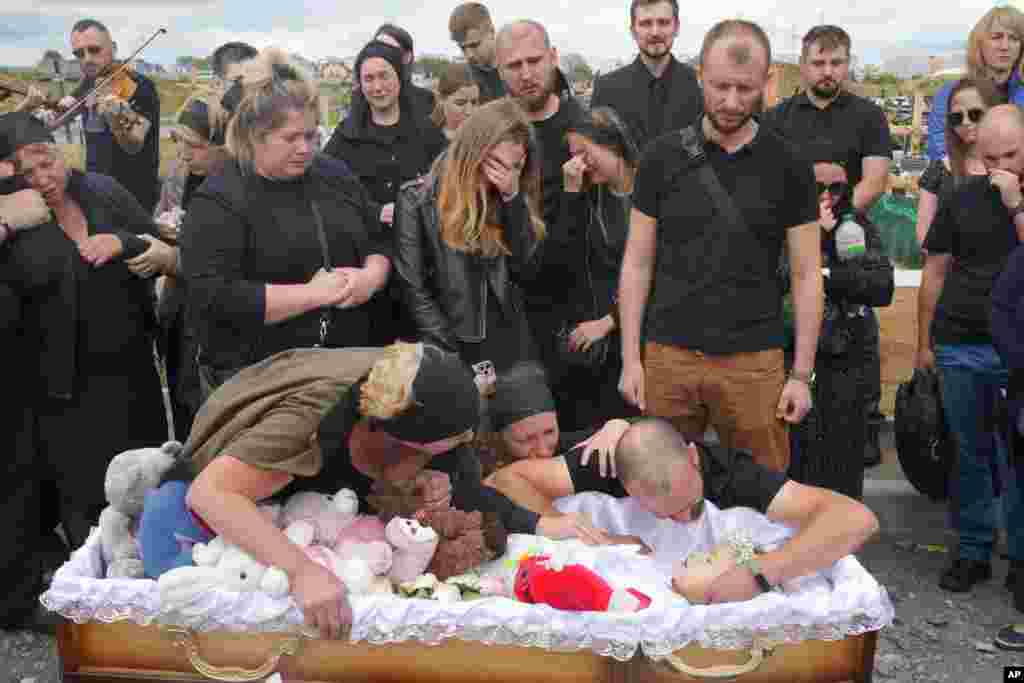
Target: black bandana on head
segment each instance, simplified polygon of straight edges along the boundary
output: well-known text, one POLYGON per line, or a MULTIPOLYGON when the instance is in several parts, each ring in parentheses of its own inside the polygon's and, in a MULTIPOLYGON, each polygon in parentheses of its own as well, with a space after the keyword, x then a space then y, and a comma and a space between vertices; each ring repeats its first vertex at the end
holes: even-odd
POLYGON ((456 354, 447 353, 433 346, 424 345, 423 357, 412 387, 413 404, 403 413, 390 419, 374 421, 374 426, 400 440, 416 443, 430 443, 452 437, 476 428, 479 421, 480 409, 480 396, 472 374, 456 354))
POLYGON ((395 71, 400 81, 402 82, 405 70, 401 50, 387 43, 378 40, 374 40, 363 47, 357 56, 355 62, 354 78, 357 82, 361 82, 361 69, 366 60, 372 58, 381 58, 390 64, 395 71))
POLYGON ((14 154, 18 148, 26 145, 40 143, 51 143, 55 141, 47 126, 34 116, 26 112, 14 112, 0 115, 0 159, 6 159, 14 154))
POLYGON ((499 432, 515 422, 542 413, 555 411, 555 404, 544 370, 538 363, 524 362, 516 365, 498 376, 495 394, 490 400, 489 411, 494 431, 499 432))

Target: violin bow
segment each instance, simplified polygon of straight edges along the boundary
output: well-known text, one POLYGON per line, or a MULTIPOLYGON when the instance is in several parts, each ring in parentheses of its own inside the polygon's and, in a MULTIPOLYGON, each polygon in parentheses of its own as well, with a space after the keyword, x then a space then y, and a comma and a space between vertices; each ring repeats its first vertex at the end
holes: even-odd
POLYGON ((51 130, 61 126, 77 113, 91 96, 118 76, 129 67, 133 59, 138 56, 141 52, 159 36, 167 33, 167 28, 159 28, 141 45, 112 72, 95 84, 93 88, 82 96, 62 114, 48 125, 51 130))

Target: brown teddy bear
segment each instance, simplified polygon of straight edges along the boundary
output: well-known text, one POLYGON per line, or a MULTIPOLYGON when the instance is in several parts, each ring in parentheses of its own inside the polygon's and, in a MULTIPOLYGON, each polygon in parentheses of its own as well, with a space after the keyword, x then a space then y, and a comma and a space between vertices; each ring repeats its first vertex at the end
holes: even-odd
POLYGON ((448 508, 446 509, 429 509, 418 512, 416 518, 421 524, 433 528, 440 538, 436 551, 427 568, 428 572, 432 573, 441 581, 467 572, 496 556, 488 546, 484 531, 483 515, 480 511, 469 512, 448 508))
POLYGON ((424 470, 411 480, 395 483, 379 480, 374 483, 367 500, 376 510, 381 521, 387 523, 395 517, 412 517, 435 531, 440 538, 437 549, 427 571, 433 573, 441 581, 464 573, 504 553, 507 539, 507 533, 497 514, 456 510, 451 507, 451 484, 447 474, 431 470, 424 470))

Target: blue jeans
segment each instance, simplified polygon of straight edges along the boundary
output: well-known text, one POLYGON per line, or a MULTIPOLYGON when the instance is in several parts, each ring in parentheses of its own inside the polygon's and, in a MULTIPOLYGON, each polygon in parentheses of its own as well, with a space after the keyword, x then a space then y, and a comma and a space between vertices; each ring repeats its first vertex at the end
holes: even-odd
MULTIPOLYGON (((950 429, 957 441, 958 459, 957 480, 952 484, 957 498, 955 525, 959 538, 959 556, 964 559, 988 562, 991 556, 996 530, 1001 521, 996 518, 993 471, 1007 472, 1007 452, 1000 434, 999 413, 1000 390, 1007 386, 1008 372, 992 345, 958 345, 937 345, 935 350, 936 366, 941 379, 944 413, 950 429)), ((1011 559, 1024 559, 1024 508, 1020 504, 1018 488, 1013 478, 1003 477, 1002 501, 1008 532, 1008 548, 1011 559)))

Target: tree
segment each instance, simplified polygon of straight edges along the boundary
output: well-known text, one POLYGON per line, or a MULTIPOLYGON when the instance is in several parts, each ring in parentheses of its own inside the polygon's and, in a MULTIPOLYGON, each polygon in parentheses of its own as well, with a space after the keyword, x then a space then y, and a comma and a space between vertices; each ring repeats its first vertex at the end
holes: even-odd
POLYGON ((562 56, 560 66, 564 73, 573 81, 590 80, 593 76, 593 72, 591 68, 587 63, 583 56, 577 53, 568 53, 562 56))
POLYGON ((582 62, 574 66, 572 76, 574 82, 584 81, 589 81, 593 79, 594 74, 590 66, 584 62, 582 62))
POLYGON ((451 62, 447 59, 442 57, 422 56, 417 59, 413 66, 414 71, 422 73, 429 79, 433 79, 440 78, 443 71, 451 62))

